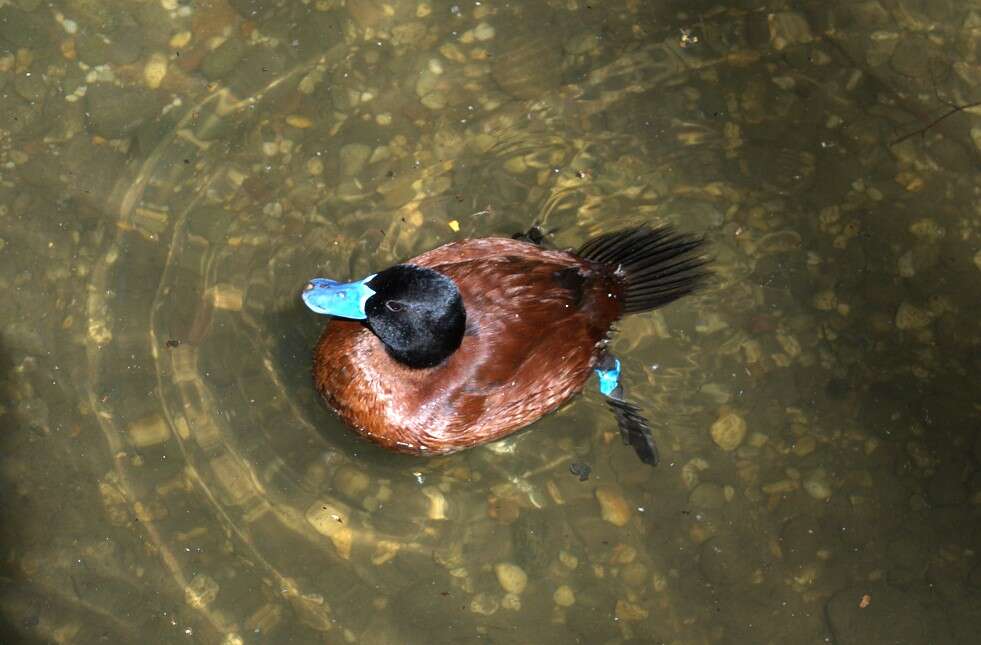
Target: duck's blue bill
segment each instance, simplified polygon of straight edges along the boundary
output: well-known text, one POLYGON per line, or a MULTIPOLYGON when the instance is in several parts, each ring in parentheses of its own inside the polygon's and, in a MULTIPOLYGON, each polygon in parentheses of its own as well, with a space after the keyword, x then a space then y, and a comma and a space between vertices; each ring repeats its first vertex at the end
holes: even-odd
POLYGON ((366 285, 376 276, 374 274, 360 281, 347 283, 341 283, 323 278, 315 278, 310 280, 304 288, 301 295, 303 301, 307 307, 316 313, 351 319, 361 320, 366 318, 365 303, 375 292, 366 285))

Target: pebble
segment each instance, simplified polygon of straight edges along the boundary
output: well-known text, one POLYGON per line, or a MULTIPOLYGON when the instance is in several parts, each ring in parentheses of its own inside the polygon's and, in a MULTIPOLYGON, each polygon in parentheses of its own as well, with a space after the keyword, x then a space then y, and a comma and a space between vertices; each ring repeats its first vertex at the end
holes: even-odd
POLYGON ((418 46, 422 41, 426 34, 426 26, 423 22, 415 21, 397 26, 392 29, 392 43, 397 46, 418 46))
POLYGON ((159 53, 154 53, 149 58, 143 69, 143 76, 146 86, 152 89, 159 88, 167 73, 168 67, 168 62, 166 57, 159 53))
POLYGON ((491 594, 483 593, 478 593, 472 598, 470 605, 470 612, 483 615, 492 615, 499 609, 500 605, 499 601, 491 594))
POLYGON ((563 550, 559 554, 559 559, 562 564, 568 569, 573 570, 578 567, 578 558, 574 555, 567 551, 563 550))
POLYGON ((798 489, 798 485, 796 481, 789 479, 785 479, 765 484, 761 486, 761 490, 768 495, 779 495, 788 494, 798 489))
POLYGON ((608 486, 598 487, 595 493, 596 498, 600 505, 602 519, 616 526, 621 527, 626 525, 630 519, 632 514, 632 509, 622 495, 616 488, 608 486))
POLYGON ((354 176, 360 173, 368 159, 371 153, 371 148, 363 144, 347 144, 340 149, 340 161, 341 171, 344 176, 354 176))
POLYGON ((169 41, 169 46, 174 49, 180 49, 188 45, 192 38, 192 33, 186 30, 174 34, 169 41))
POLYGON ((802 457, 814 452, 816 448, 816 441, 811 435, 806 435, 797 439, 794 444, 792 451, 795 455, 802 457))
POLYGON ((131 441, 137 448, 142 448, 162 443, 170 438, 170 430, 164 419, 158 415, 146 417, 135 422, 130 426, 129 431, 131 441))
POLYGON ((823 290, 813 296, 812 303, 816 309, 824 311, 832 311, 837 305, 837 297, 833 290, 823 290))
POLYGON ((634 562, 624 567, 621 573, 621 578, 625 584, 631 587, 638 588, 642 587, 646 582, 648 578, 648 571, 646 566, 640 562, 634 562))
POLYGON ((754 365, 759 362, 763 357, 763 347, 757 340, 747 339, 742 343, 742 349, 747 364, 754 365))
POLYGON ((902 277, 909 278, 914 277, 916 273, 914 260, 912 251, 908 251, 900 256, 897 261, 897 266, 898 274, 902 277))
POLYGON ((527 575, 523 569, 515 564, 506 562, 495 565, 495 572, 500 585, 504 591, 510 594, 522 594, 527 585, 527 575))
POLYGON ((516 500, 510 497, 498 498, 493 496, 488 500, 487 511, 487 516, 502 524, 508 525, 514 523, 520 516, 520 506, 516 500))
POLYGON ((432 110, 438 110, 444 108, 447 104, 447 97, 442 91, 433 91, 422 97, 421 102, 424 106, 432 110))
POLYGON ((500 48, 491 61, 491 75, 501 88, 514 98, 536 100, 557 88, 561 79, 562 51, 546 39, 522 33, 511 36, 500 48))
POLYGON ((313 503, 306 512, 306 518, 313 528, 330 539, 340 557, 344 559, 350 559, 353 542, 353 533, 348 526, 349 515, 345 510, 327 501, 319 501, 313 503))
POLYGON ((813 498, 822 501, 829 500, 833 492, 827 479, 827 475, 823 468, 814 470, 803 479, 803 486, 806 492, 813 498))
POLYGON ((522 174, 527 170, 527 166, 523 157, 517 156, 519 157, 513 157, 507 160, 503 165, 504 169, 511 174, 522 174))
POLYGON ((243 306, 244 298, 244 293, 242 289, 233 285, 222 283, 218 283, 209 290, 209 294, 213 300, 214 308, 230 311, 241 311, 243 306))
POLYGON ((599 36, 593 33, 582 33, 574 36, 565 43, 564 48, 567 53, 574 55, 581 55, 598 49, 600 41, 599 36))
POLYGON ((310 118, 300 115, 288 115, 285 120, 289 126, 299 129, 309 129, 314 124, 310 118))
POLYGON ((428 67, 420 73, 416 81, 415 87, 416 94, 420 99, 436 89, 439 79, 428 67))
POLYGON ((823 535, 819 524, 814 518, 805 516, 798 516, 787 521, 781 529, 780 540, 780 548, 783 559, 792 566, 800 566, 813 561, 823 544, 823 535))
POLYGON ((208 80, 217 80, 223 78, 232 72, 248 51, 248 46, 243 40, 236 38, 230 38, 207 54, 201 64, 201 71, 208 80))
POLYGON ((447 500, 441 491, 437 488, 433 486, 427 486, 422 489, 423 494, 429 499, 429 507, 427 510, 427 517, 432 520, 443 520, 447 518, 446 512, 447 510, 447 500))
POLYGON ((697 456, 682 466, 681 471, 681 475, 682 481, 687 489, 692 490, 699 484, 699 473, 708 468, 708 461, 697 456))
POLYGON ((14 86, 16 93, 29 102, 34 103, 42 100, 48 90, 47 85, 40 74, 19 74, 15 77, 14 86))
POLYGON ((713 509, 720 508, 725 505, 726 500, 723 488, 717 484, 708 482, 704 482, 697 485, 691 493, 689 497, 689 503, 696 508, 713 509))
POLYGON ((88 119, 92 132, 108 139, 121 138, 133 132, 149 118, 155 117, 158 111, 156 99, 144 89, 125 88, 105 83, 98 83, 89 86, 85 96, 88 119))
POLYGON ((136 62, 140 58, 145 42, 139 29, 132 29, 121 28, 104 35, 90 29, 82 29, 76 37, 77 52, 80 59, 90 65, 97 65, 107 63, 118 65, 128 65, 136 62))
POLYGON ((923 218, 916 221, 910 225, 909 229, 912 234, 920 238, 935 242, 945 237, 945 230, 935 220, 928 218, 923 218))
POLYGON ((563 607, 568 607, 575 604, 575 595, 572 589, 567 585, 562 585, 556 589, 556 590, 553 594, 553 599, 556 605, 563 607))
POLYGON ((201 609, 206 607, 212 603, 217 597, 220 590, 219 584, 213 579, 203 574, 197 574, 191 580, 185 588, 185 600, 187 604, 196 609, 201 609))
POLYGON ((514 593, 508 593, 501 599, 501 606, 505 609, 516 611, 520 611, 521 607, 521 600, 520 596, 514 593))
POLYGON ((345 465, 338 468, 333 480, 333 486, 342 494, 351 500, 357 500, 368 488, 370 484, 370 480, 367 474, 349 465, 345 465))
POLYGON ((733 412, 729 412, 719 417, 712 425, 710 431, 713 441, 723 450, 729 452, 735 450, 742 442, 746 435, 747 430, 745 420, 739 415, 733 412))
POLYGON ((813 38, 806 20, 801 14, 794 12, 781 12, 768 15, 768 22, 771 44, 778 51, 792 45, 811 42, 813 38))
POLYGON ((638 621, 646 619, 649 613, 647 609, 623 599, 621 599, 616 602, 615 615, 618 620, 627 621, 638 621))
POLYGON ((895 319, 895 324, 898 329, 905 330, 915 330, 922 329, 930 325, 932 318, 930 312, 914 305, 905 300, 900 305, 897 311, 895 319))
POLYGON ((315 176, 321 175, 324 171, 324 162, 318 157, 313 157, 307 161, 306 166, 308 174, 315 176))
POLYGON ((802 350, 800 343, 797 338, 782 331, 778 331, 776 338, 781 347, 790 358, 796 358, 800 356, 802 350))
POLYGON ((620 543, 614 547, 609 560, 610 563, 620 565, 629 564, 634 561, 637 555, 637 551, 634 547, 624 543, 620 543))
POLYGON ((486 22, 480 22, 474 30, 474 37, 479 41, 485 41, 493 39, 495 35, 495 28, 486 22))

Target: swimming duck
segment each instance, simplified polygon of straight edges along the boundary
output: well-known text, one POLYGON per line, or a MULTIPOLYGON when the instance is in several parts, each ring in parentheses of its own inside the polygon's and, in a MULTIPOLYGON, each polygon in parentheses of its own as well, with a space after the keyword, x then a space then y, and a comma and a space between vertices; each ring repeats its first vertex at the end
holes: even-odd
POLYGON ((520 236, 471 239, 452 242, 356 281, 343 283, 323 278, 312 278, 302 290, 301 299, 312 312, 332 316, 314 350, 314 384, 326 403, 356 432, 387 449, 419 455, 446 454, 501 439, 560 407, 581 390, 594 371, 602 395, 616 417, 621 435, 645 463, 657 464, 658 452, 648 423, 636 405, 626 400, 620 378, 621 363, 607 348, 613 324, 622 316, 656 309, 692 292, 704 278, 705 260, 697 254, 703 240, 661 228, 638 227, 593 237, 574 252, 545 248, 538 228, 520 236))

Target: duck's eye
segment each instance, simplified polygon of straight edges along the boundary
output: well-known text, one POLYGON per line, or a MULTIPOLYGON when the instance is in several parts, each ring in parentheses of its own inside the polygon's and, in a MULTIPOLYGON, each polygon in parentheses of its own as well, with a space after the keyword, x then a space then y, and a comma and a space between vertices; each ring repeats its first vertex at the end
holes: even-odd
POLYGON ((403 303, 393 300, 388 300, 385 304, 386 308, 393 312, 398 312, 403 311, 404 307, 403 303))

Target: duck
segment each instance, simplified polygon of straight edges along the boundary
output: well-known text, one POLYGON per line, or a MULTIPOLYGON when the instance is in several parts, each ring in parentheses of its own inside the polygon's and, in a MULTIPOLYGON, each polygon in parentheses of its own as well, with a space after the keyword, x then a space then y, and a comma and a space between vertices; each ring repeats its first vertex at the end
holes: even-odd
POLYGON ((415 455, 444 455, 500 440, 562 407, 583 390, 588 380, 595 374, 600 394, 614 415, 623 443, 632 447, 642 462, 656 466, 660 456, 650 425, 638 404, 627 399, 621 379, 621 361, 609 348, 617 320, 663 307, 695 291, 705 281, 707 260, 701 253, 705 238, 679 233, 668 226, 639 226, 593 236, 576 250, 549 248, 544 231, 536 227, 519 235, 456 240, 357 280, 344 282, 317 276, 301 287, 301 300, 311 312, 330 317, 313 351, 313 382, 324 402, 355 432, 387 450, 415 455))

